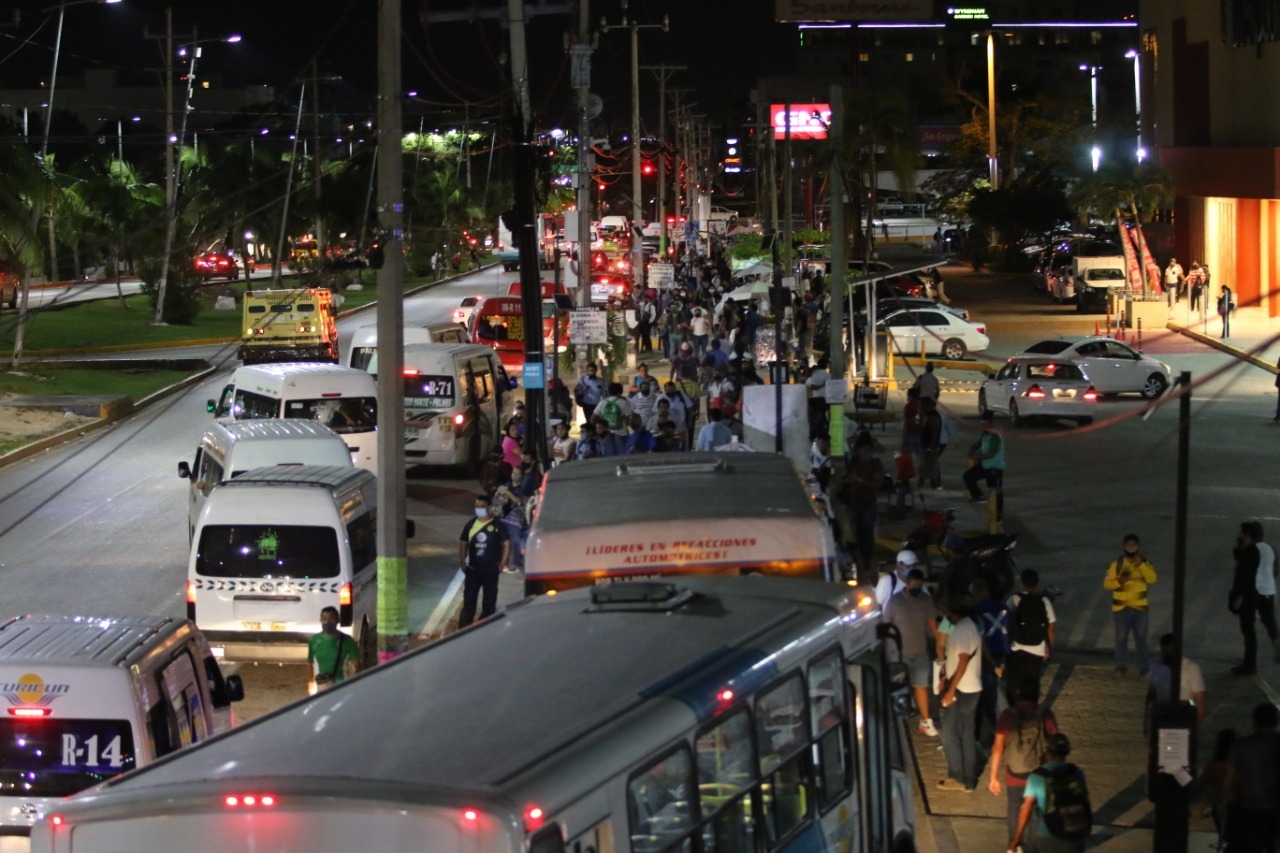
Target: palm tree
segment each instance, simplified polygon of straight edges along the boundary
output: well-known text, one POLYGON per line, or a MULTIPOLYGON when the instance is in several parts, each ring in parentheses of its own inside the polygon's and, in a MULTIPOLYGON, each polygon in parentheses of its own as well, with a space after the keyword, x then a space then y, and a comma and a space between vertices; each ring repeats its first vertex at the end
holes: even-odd
POLYGON ((28 314, 29 281, 31 272, 42 264, 43 256, 37 229, 41 213, 56 199, 56 188, 50 174, 45 171, 36 155, 15 140, 0 141, 0 264, 5 264, 19 277, 22 284, 12 363, 14 369, 19 368, 28 314))
POLYGON ((82 232, 91 246, 106 252, 110 256, 120 307, 128 309, 121 286, 121 274, 127 260, 131 260, 142 236, 164 210, 164 189, 161 185, 141 181, 131 166, 123 161, 110 159, 104 164, 87 160, 75 170, 80 177, 78 193, 83 204, 82 232))
MULTIPOLYGON (((897 94, 872 89, 854 91, 846 105, 845 119, 846 162, 858 165, 859 187, 869 187, 870 201, 867 209, 865 238, 862 245, 864 260, 869 261, 872 242, 880 164, 886 165, 895 175, 901 188, 914 188, 919 154, 917 138, 917 123, 904 98, 897 94)), ((863 192, 850 193, 855 200, 855 222, 861 218, 863 192)))
MULTIPOLYGON (((1174 188, 1170 174, 1154 164, 1110 163, 1105 167, 1081 180, 1072 191, 1071 200, 1081 216, 1100 215, 1113 216, 1118 228, 1122 228, 1124 220, 1132 216, 1138 237, 1139 265, 1147 251, 1142 227, 1144 215, 1174 196, 1174 188)), ((1147 290, 1145 273, 1143 277, 1143 291, 1147 290)))

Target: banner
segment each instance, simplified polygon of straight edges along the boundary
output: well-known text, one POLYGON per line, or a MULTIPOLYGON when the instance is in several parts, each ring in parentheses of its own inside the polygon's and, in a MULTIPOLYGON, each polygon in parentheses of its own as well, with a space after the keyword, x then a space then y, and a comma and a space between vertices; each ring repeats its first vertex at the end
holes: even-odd
POLYGON ((1134 246, 1124 222, 1118 222, 1119 238, 1122 247, 1125 263, 1127 287, 1132 291, 1140 291, 1142 287, 1142 278, 1134 246))
POLYGON ((1159 296, 1163 294, 1161 270, 1149 250, 1149 245, 1139 225, 1132 229, 1132 237, 1141 253, 1142 266, 1145 271, 1149 289, 1154 295, 1159 296))

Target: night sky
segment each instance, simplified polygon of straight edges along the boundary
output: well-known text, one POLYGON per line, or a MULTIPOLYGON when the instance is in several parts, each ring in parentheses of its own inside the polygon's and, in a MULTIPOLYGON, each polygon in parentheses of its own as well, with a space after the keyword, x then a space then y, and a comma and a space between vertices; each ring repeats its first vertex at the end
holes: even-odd
MULTIPOLYGON (((66 11, 59 75, 74 75, 86 66, 115 67, 140 79, 157 78, 163 62, 162 41, 144 36, 164 33, 166 7, 172 7, 176 42, 197 34, 202 41, 237 33, 244 37, 240 44, 205 44, 199 76, 226 85, 265 83, 284 91, 309 74, 313 58, 321 75, 342 78, 326 83, 354 104, 371 102, 376 89, 376 29, 378 5, 372 0, 125 0, 114 6, 71 0, 66 11)), ((696 90, 686 95, 713 124, 739 119, 758 76, 790 70, 797 36, 794 27, 772 22, 773 0, 631 0, 628 16, 645 24, 657 24, 668 13, 671 32, 645 28, 639 33, 641 65, 687 64, 669 83, 696 90)), ((422 24, 426 13, 468 6, 468 0, 404 0, 403 88, 420 92, 417 110, 497 115, 503 108, 505 67, 499 63, 509 48, 509 37, 494 21, 422 24)), ((0 50, 0 88, 27 87, 47 79, 51 65, 57 14, 42 12, 57 0, 16 0, 22 20, 12 27, 12 4, 0 6, 0 50)), ((572 124, 569 66, 562 36, 577 25, 566 13, 533 17, 528 27, 534 101, 543 127, 572 124)), ((593 90, 605 100, 603 121, 619 133, 629 125, 630 33, 618 30, 601 34, 593 62, 593 90)), ((641 72, 642 102, 648 126, 657 116, 656 76, 641 72)), ((618 24, 623 14, 620 0, 591 0, 593 30, 603 16, 618 24)), ((506 8, 502 0, 479 0, 482 9, 506 8)))

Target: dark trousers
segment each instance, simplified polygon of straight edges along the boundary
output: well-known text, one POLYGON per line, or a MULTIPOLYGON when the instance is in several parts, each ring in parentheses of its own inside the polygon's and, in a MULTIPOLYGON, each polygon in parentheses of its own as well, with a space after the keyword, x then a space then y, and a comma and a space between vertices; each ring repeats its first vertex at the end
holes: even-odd
POLYGON ((463 601, 458 622, 459 628, 467 627, 475 621, 477 602, 483 592, 483 598, 480 613, 480 619, 488 618, 496 612, 496 608, 499 580, 501 573, 500 567, 496 566, 488 569, 464 569, 463 601))
POLYGON ((1255 621, 1258 611, 1258 596, 1252 592, 1243 596, 1238 616, 1240 628, 1244 643, 1244 652, 1243 665, 1247 668, 1256 668, 1257 656, 1257 639, 1255 625, 1255 621))
POLYGON ((869 577, 874 556, 876 523, 879 509, 874 501, 870 504, 855 504, 849 506, 849 514, 853 529, 854 540, 856 544, 856 554, 859 577, 869 577))
POLYGON ((1006 661, 1004 676, 1006 697, 1010 705, 1016 704, 1019 685, 1028 680, 1034 681, 1038 691, 1045 664, 1044 657, 1022 650, 1018 650, 1010 653, 1006 661))
POLYGON ((995 489, 997 496, 997 518, 1003 518, 1003 469, 987 468, 979 463, 968 468, 961 477, 971 497, 975 499, 981 498, 981 492, 977 485, 981 481, 985 481, 989 489, 995 489))
POLYGON ((1275 613, 1275 595, 1266 596, 1258 595, 1256 597, 1258 616, 1273 644, 1277 639, 1278 635, 1275 613))
MULTIPOLYGON (((1016 831, 1022 802, 1025 796, 1026 790, 1025 781, 1022 785, 1012 786, 1005 784, 1007 807, 1007 837, 1011 839, 1016 831)), ((1022 848, 1023 853, 1039 853, 1038 837, 1039 831, 1039 808, 1034 808, 1023 835, 1022 848)))
POLYGON ((1228 808, 1227 831, 1229 853, 1276 853, 1275 838, 1277 822, 1277 811, 1273 809, 1264 810, 1246 809, 1231 804, 1228 808))
POLYGON ((948 776, 971 788, 976 788, 980 770, 978 764, 977 743, 973 733, 980 699, 980 692, 966 693, 957 691, 953 705, 942 709, 942 727, 941 738, 947 765, 948 776))
POLYGON ((996 674, 994 663, 990 663, 984 651, 982 662, 982 687, 975 725, 975 737, 984 750, 990 750, 994 742, 996 721, 1000 712, 999 691, 999 678, 996 674))

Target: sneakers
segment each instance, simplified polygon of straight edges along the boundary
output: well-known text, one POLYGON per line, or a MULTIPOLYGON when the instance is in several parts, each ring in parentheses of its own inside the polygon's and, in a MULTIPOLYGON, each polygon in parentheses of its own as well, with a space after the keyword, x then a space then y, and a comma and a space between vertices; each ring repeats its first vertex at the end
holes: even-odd
POLYGON ((939 781, 936 786, 938 790, 947 791, 952 791, 968 793, 972 793, 974 788, 965 786, 963 783, 950 777, 939 781))
POLYGON ((514 574, 519 574, 522 570, 521 568, 514 566, 509 565, 503 567, 502 571, 505 573, 514 574))
POLYGON ((939 734, 932 720, 933 719, 925 719, 918 725, 918 733, 927 737, 938 737, 939 734))

